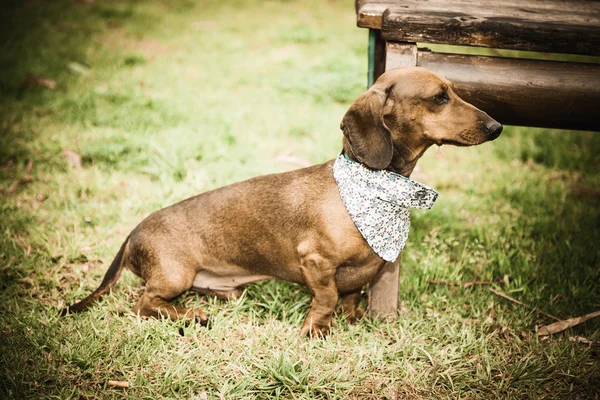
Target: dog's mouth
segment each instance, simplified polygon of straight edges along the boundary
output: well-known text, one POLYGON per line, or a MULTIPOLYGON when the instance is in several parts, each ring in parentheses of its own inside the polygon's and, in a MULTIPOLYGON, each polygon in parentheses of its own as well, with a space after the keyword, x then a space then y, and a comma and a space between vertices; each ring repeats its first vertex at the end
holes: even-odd
POLYGON ((453 139, 442 139, 440 145, 451 145, 459 147, 467 147, 481 144, 485 142, 486 140, 473 141, 471 140, 464 140, 464 141, 453 139))
POLYGON ((467 147, 472 145, 452 139, 442 139, 439 145, 451 145, 459 147, 467 147))
POLYGON ((473 136, 468 134, 464 131, 452 138, 446 138, 442 139, 438 145, 451 145, 459 147, 467 147, 481 144, 491 139, 487 137, 483 137, 480 135, 475 135, 473 136))

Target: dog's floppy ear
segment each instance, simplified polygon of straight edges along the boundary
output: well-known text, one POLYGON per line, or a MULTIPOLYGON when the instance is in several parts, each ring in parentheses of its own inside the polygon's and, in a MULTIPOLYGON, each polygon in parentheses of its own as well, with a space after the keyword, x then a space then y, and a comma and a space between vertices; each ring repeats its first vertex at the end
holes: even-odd
POLYGON ((366 166, 372 169, 385 169, 391 163, 393 152, 393 145, 391 135, 384 122, 384 107, 388 98, 389 89, 383 91, 373 88, 366 92, 362 93, 350 107, 343 118, 340 127, 350 146, 355 157, 366 166))

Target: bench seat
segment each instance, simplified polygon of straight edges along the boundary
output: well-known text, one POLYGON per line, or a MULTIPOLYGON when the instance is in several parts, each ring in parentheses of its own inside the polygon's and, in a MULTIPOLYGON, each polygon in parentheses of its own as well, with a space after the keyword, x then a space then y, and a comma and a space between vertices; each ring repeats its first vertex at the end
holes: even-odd
POLYGON ((435 43, 439 44, 462 45, 544 52, 600 56, 600 1, 581 0, 576 1, 538 0, 528 2, 522 1, 428 0, 406 0, 404 1, 358 1, 358 25, 362 27, 381 30, 382 36, 387 41, 435 43))
MULTIPOLYGON (((494 0, 356 0, 357 26, 369 29, 369 86, 386 70, 408 66, 422 66, 453 81, 458 95, 489 114, 501 124, 600 131, 600 21, 600 0, 494 0), (445 45, 436 52, 419 46, 445 45), (467 52, 464 47, 456 48, 449 46, 470 46, 479 50, 467 52), (547 61, 549 57, 563 61, 547 61)), ((375 316, 395 315, 398 303, 399 261, 386 264, 369 286, 369 312, 375 316)))

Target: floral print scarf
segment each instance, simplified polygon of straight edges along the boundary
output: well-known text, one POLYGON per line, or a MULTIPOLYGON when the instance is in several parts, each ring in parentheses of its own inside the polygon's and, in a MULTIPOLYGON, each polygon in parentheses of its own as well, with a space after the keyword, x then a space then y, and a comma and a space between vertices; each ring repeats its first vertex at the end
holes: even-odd
POLYGON ((420 183, 398 174, 384 170, 370 170, 358 162, 348 158, 342 153, 337 158, 333 167, 333 175, 338 186, 341 197, 355 225, 372 249, 383 259, 390 262, 395 261, 404 246, 407 239, 410 225, 410 208, 430 209, 438 196, 436 191, 420 183))

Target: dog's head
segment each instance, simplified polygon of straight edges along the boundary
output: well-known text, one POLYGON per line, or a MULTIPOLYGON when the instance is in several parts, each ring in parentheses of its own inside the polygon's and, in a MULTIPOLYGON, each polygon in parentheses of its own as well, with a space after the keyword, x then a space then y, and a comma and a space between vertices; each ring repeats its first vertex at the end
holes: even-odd
POLYGON ((407 158, 406 162, 416 161, 429 146, 447 144, 462 146, 477 145, 497 138, 502 130, 502 125, 477 108, 464 101, 454 92, 451 82, 423 68, 414 67, 391 70, 383 74, 370 89, 359 96, 346 113, 340 126, 344 134, 345 142, 356 159, 371 169, 387 169, 394 156, 407 158))

